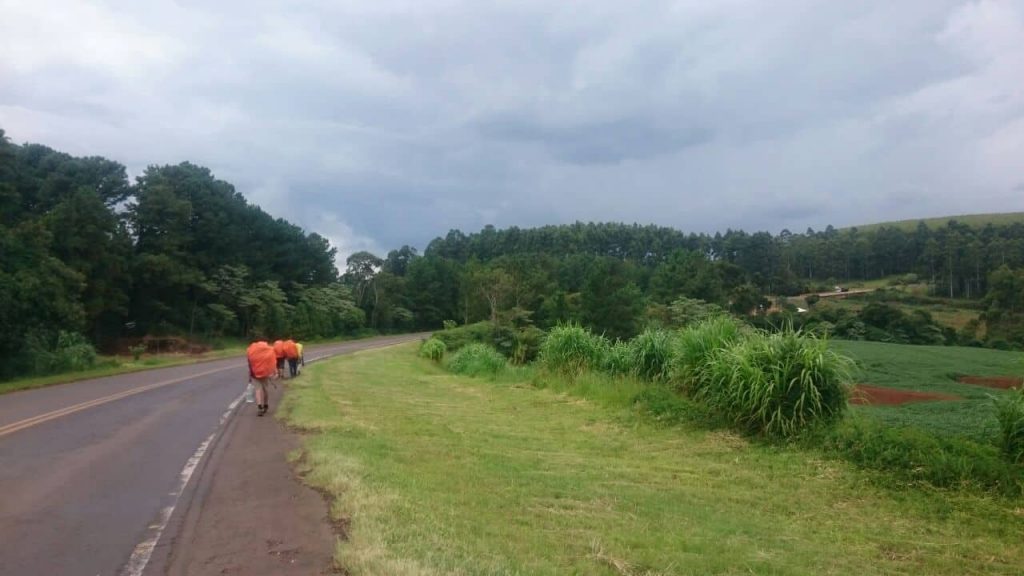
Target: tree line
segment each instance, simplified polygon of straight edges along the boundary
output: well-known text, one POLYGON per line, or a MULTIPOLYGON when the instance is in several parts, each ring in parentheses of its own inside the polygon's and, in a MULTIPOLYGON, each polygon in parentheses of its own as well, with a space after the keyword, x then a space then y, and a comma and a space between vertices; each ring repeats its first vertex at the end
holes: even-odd
MULTIPOLYGON (((445 319, 462 323, 509 318, 543 328, 574 320, 614 338, 631 338, 645 325, 670 322, 672 303, 680 298, 697 299, 745 315, 771 307, 770 297, 833 290, 835 285, 899 275, 929 285, 931 296, 967 300, 964 305, 978 308, 991 326, 1020 324, 1019 296, 1012 296, 1024 262, 1024 223, 972 227, 952 220, 934 229, 922 223, 912 230, 884 226, 866 231, 833 228, 796 234, 784 230, 778 235, 731 230, 713 235, 687 233, 665 226, 610 223, 579 223, 524 229, 487 227, 473 234, 455 230, 430 242, 422 254, 409 245, 390 252, 384 259, 365 252, 352 256, 349 268, 362 285, 374 287, 373 301, 362 300, 373 326, 385 329, 389 322, 410 323, 419 328, 437 328, 445 319)), ((999 337, 1024 344, 1024 335, 1012 331, 1009 337, 1001 332, 999 337)))
POLYGON ((278 336, 289 334, 302 338, 334 336, 360 328, 365 320, 348 287, 340 282, 334 262, 335 251, 325 238, 270 215, 248 202, 231 184, 215 178, 208 169, 187 163, 170 166, 151 166, 131 183, 122 164, 100 157, 74 157, 37 144, 12 145, 0 129, 0 355, 0 378, 50 371, 62 347, 80 346, 82 338, 102 349, 113 349, 121 340, 168 334, 196 340, 228 336, 278 336))

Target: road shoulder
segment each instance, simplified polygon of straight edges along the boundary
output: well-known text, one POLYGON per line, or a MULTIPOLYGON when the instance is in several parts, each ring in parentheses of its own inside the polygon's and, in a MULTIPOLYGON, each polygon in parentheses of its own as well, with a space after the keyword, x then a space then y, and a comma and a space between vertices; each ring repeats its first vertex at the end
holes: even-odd
POLYGON ((181 524, 171 531, 175 536, 163 546, 163 556, 146 574, 189 575, 295 575, 332 574, 336 537, 328 520, 327 506, 320 494, 303 484, 287 461, 287 453, 299 447, 300 437, 272 417, 280 402, 283 389, 271 387, 271 415, 257 418, 255 404, 241 404, 201 471, 186 508, 177 521, 181 524))

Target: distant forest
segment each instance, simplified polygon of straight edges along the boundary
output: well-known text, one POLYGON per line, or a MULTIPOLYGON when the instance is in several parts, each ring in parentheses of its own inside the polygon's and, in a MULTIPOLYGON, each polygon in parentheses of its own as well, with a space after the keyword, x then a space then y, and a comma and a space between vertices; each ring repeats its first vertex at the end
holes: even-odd
MULTIPOLYGON (((8 361, 0 365, 0 378, 50 371, 55 350, 85 343, 106 351, 146 336, 175 336, 199 342, 222 337, 331 337, 367 329, 381 332, 439 328, 444 321, 467 323, 488 319, 544 328, 574 320, 615 337, 627 337, 665 316, 667 307, 681 298, 701 300, 743 315, 763 310, 770 296, 798 294, 852 281, 911 274, 929 285, 932 295, 974 301, 992 326, 1012 326, 1024 311, 1024 224, 976 227, 950 222, 943 227, 857 229, 770 233, 731 230, 714 235, 686 233, 666 227, 605 223, 579 223, 528 229, 487 227, 470 235, 455 229, 431 242, 422 253, 407 245, 381 256, 363 252, 353 254, 339 274, 328 240, 250 205, 235 188, 197 165, 151 166, 131 183, 122 164, 100 157, 74 157, 37 144, 12 144, 0 131, 0 352, 8 361)), ((1017 334, 1010 329, 1002 337, 1013 341, 1017 334)))
MULTIPOLYGON (((380 309, 367 309, 374 321, 387 321, 388 311, 399 307, 411 312, 417 326, 434 327, 447 318, 467 323, 482 319, 499 320, 501 315, 528 316, 541 329, 572 320, 620 339, 634 335, 646 325, 668 323, 671 305, 681 298, 701 300, 745 316, 772 309, 774 297, 833 290, 839 284, 895 277, 904 283, 926 283, 932 299, 944 298, 978 310, 990 338, 1019 346, 1024 343, 1020 314, 1024 313, 1024 222, 1001 226, 971 227, 952 221, 935 229, 922 224, 910 231, 885 226, 863 233, 855 228, 839 231, 830 226, 821 231, 768 233, 731 230, 713 235, 688 233, 666 227, 603 223, 579 223, 530 229, 488 227, 468 235, 456 229, 430 243, 421 257, 411 246, 392 251, 382 261, 364 252, 352 258, 369 260, 380 270, 371 281, 381 289, 380 309)), ((901 319, 890 317, 875 323, 897 341, 939 343, 975 343, 973 332, 960 342, 951 337, 933 341, 901 336, 899 330, 914 332, 916 328, 900 326, 901 319)), ((873 309, 880 317, 899 312, 873 309)))

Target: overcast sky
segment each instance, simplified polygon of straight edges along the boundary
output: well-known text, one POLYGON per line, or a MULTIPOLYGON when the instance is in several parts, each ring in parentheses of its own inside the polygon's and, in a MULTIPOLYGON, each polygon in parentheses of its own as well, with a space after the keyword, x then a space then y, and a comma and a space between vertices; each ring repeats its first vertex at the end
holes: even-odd
POLYGON ((123 162, 134 176, 148 165, 188 161, 207 166, 269 212, 329 237, 343 255, 365 248, 382 254, 405 243, 420 247, 453 227, 472 232, 487 224, 523 227, 580 220, 654 223, 700 232, 740 228, 773 232, 952 214, 1024 210, 1024 0, 739 1, 481 0, 145 1, 0 0, 0 125, 15 143, 39 142, 76 155, 101 155, 123 162))

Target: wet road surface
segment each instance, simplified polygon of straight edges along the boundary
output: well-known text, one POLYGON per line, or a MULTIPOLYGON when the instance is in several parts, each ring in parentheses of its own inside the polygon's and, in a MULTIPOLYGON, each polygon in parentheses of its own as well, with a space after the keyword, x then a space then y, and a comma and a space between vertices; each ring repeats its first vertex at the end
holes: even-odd
MULTIPOLYGON (((247 380, 245 358, 238 357, 65 384, 0 396, 0 543, 0 575, 136 575, 141 573, 140 556, 146 559, 165 518, 175 506, 203 445, 232 417, 247 380)), ((329 356, 419 339, 422 335, 406 335, 307 347, 307 362, 329 356)))

